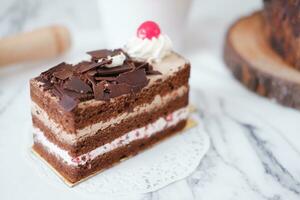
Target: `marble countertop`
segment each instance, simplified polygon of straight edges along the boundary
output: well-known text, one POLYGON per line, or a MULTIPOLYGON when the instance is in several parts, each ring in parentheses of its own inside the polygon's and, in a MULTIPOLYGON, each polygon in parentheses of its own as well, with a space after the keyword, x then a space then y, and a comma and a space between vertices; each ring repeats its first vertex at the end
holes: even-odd
MULTIPOLYGON (((278 200, 282 199, 295 200, 300 199, 300 112, 280 106, 274 102, 258 96, 248 91, 232 78, 224 64, 221 55, 223 38, 226 28, 234 18, 242 14, 251 12, 261 6, 259 1, 246 0, 241 6, 238 0, 204 2, 206 7, 202 6, 201 1, 194 2, 186 34, 185 48, 181 51, 190 59, 192 64, 191 89, 191 100, 198 108, 200 117, 211 140, 211 148, 195 172, 188 177, 155 192, 130 197, 130 199, 151 199, 155 200, 172 199, 180 199, 240 200, 255 199, 278 200), (219 6, 214 6, 217 2, 219 6)), ((50 66, 62 60, 73 58, 86 50, 96 48, 104 42, 100 39, 101 30, 92 28, 100 21, 96 20, 85 24, 86 16, 79 17, 76 9, 83 8, 78 0, 78 6, 71 6, 66 1, 59 7, 57 15, 61 18, 65 14, 64 23, 74 27, 85 27, 74 35, 74 45, 70 53, 57 59, 0 68, 0 156, 4 159, 0 165, 0 172, 7 171, 10 163, 5 163, 5 159, 13 149, 21 149, 20 145, 31 125, 28 80, 50 66)), ((55 21, 50 15, 54 8, 52 4, 37 0, 23 0, 5 4, 4 8, 0 9, 0 32, 2 36, 55 21), (18 2, 26 3, 26 7, 18 5, 18 2), (38 12, 30 12, 39 9, 45 9, 38 12)), ((17 188, 13 187, 15 181, 20 181, 26 184, 29 180, 23 180, 21 176, 19 180, 0 180, 1 199, 16 199, 16 189, 18 194, 26 194, 23 188, 17 188)), ((45 197, 37 196, 33 192, 28 196, 24 196, 25 199, 40 199, 45 197)), ((68 194, 58 191, 57 199, 68 199, 68 194)), ((47 190, 46 186, 41 185, 39 190, 47 190)), ((20 164, 20 168, 31 167, 20 164)), ((92 9, 94 1, 88 7, 92 9)), ((14 159, 20 159, 18 153, 14 159)))

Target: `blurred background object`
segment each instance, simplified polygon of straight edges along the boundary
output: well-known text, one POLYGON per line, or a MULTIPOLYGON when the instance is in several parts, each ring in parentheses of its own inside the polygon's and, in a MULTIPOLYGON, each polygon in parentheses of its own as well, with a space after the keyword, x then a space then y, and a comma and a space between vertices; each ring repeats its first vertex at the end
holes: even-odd
POLYGON ((21 32, 31 30, 35 28, 42 27, 54 24, 61 24, 78 31, 83 30, 89 30, 94 29, 98 27, 100 23, 98 15, 97 6, 96 0, 91 0, 87 2, 83 0, 53 0, 49 1, 45 0, 1 0, 0 13, 0 37, 2 37, 21 32))
POLYGON ((106 1, 102 0, 91 0, 87 1, 81 0, 54 0, 50 1, 42 0, 2 0, 0 10, 0 37, 8 36, 18 33, 32 30, 36 28, 57 24, 65 26, 70 30, 74 40, 74 44, 71 53, 72 55, 81 48, 81 52, 95 48, 102 48, 118 45, 131 35, 135 33, 136 29, 136 24, 140 23, 136 16, 144 12, 144 17, 141 16, 140 22, 148 17, 153 16, 162 23, 162 30, 170 36, 175 42, 181 40, 183 44, 180 51, 185 53, 196 50, 212 50, 216 53, 220 53, 224 34, 228 25, 240 15, 251 12, 261 7, 261 0, 214 0, 210 1, 198 0, 156 0, 152 1, 140 0, 123 1, 119 0, 106 1), (113 23, 119 19, 119 26, 113 23), (128 26, 124 25, 128 20, 128 26), (90 39, 84 41, 84 37, 90 39))
POLYGON ((136 35, 136 30, 139 25, 145 21, 151 20, 159 24, 162 29, 162 33, 170 36, 176 50, 181 46, 182 37, 186 27, 187 18, 192 0, 150 0, 112 0, 108 1, 104 0, 98 0, 99 11, 103 29, 107 40, 107 45, 112 48, 117 48, 125 44, 129 39, 136 35))
POLYGON ((69 30, 65 26, 50 26, 42 28, 36 29, 33 31, 24 33, 20 33, 13 36, 3 37, 5 38, 0 39, 0 66, 23 62, 53 58, 62 54, 66 52, 70 48, 71 44, 71 39, 69 30))

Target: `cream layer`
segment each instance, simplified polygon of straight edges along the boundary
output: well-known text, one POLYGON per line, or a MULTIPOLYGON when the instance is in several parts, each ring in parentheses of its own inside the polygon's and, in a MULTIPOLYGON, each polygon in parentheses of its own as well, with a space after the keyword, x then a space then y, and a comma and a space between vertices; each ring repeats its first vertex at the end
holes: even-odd
POLYGON ((65 164, 77 167, 80 165, 85 165, 87 162, 92 160, 99 156, 100 156, 113 150, 124 146, 129 144, 134 141, 148 138, 153 135, 175 125, 179 122, 188 118, 189 111, 187 107, 179 109, 165 117, 162 117, 144 127, 133 130, 116 139, 111 142, 97 148, 87 153, 81 155, 77 157, 73 157, 69 155, 68 151, 61 148, 47 139, 42 131, 34 126, 34 142, 42 145, 48 152, 62 160, 65 164))
POLYGON ((62 142, 67 144, 74 145, 78 142, 97 133, 99 130, 103 130, 109 126, 113 125, 114 126, 120 124, 123 120, 134 117, 141 114, 146 112, 150 112, 155 109, 163 107, 170 102, 175 99, 182 96, 188 92, 188 88, 185 86, 181 86, 181 87, 163 96, 156 95, 153 101, 149 103, 138 106, 133 109, 133 112, 127 113, 123 113, 114 118, 111 119, 105 122, 100 121, 100 122, 89 125, 81 129, 76 130, 76 133, 70 133, 64 130, 62 126, 58 124, 52 119, 49 116, 46 111, 39 107, 36 103, 32 102, 32 115, 36 117, 54 134, 56 138, 62 142))

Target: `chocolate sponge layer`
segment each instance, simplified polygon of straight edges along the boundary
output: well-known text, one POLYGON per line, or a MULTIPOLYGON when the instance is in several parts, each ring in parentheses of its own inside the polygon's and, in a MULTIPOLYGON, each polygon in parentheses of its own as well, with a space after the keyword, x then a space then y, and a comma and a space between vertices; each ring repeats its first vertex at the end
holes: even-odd
POLYGON ((32 119, 33 121, 33 125, 43 131, 46 137, 52 142, 56 144, 60 147, 68 151, 70 155, 74 156, 78 156, 88 152, 98 147, 110 142, 119 137, 135 129, 143 127, 150 123, 155 121, 162 116, 166 116, 171 113, 179 109, 188 105, 189 96, 187 91, 183 96, 176 98, 170 102, 165 106, 161 107, 150 112, 147 112, 124 120, 119 124, 115 126, 110 126, 103 130, 98 131, 95 135, 88 137, 83 140, 77 142, 76 145, 70 145, 62 142, 52 133, 50 129, 45 126, 42 121, 37 118, 34 115, 32 119))
POLYGON ((178 123, 172 127, 166 129, 160 132, 159 132, 148 138, 137 140, 133 142, 129 145, 121 147, 98 157, 90 162, 89 162, 82 166, 78 167, 73 167, 65 164, 58 158, 52 154, 49 153, 41 144, 37 143, 34 144, 33 149, 41 156, 58 172, 66 179, 71 183, 75 183, 86 177, 87 177, 97 172, 108 168, 119 162, 124 159, 132 156, 150 147, 160 141, 176 133, 184 128, 186 124, 186 120, 183 120, 178 123))
POLYGON ((92 106, 88 106, 84 109, 79 106, 73 110, 69 112, 63 110, 59 105, 57 99, 44 92, 35 79, 31 80, 30 86, 31 98, 37 105, 47 112, 48 116, 58 124, 62 126, 64 130, 72 134, 78 129, 81 129, 87 126, 101 121, 103 122, 108 121, 116 116, 126 112, 129 112, 135 107, 142 104, 149 103, 154 99, 155 95, 159 95, 163 96, 168 93, 184 85, 188 85, 188 82, 190 70, 190 66, 191 65, 187 64, 178 71, 173 74, 173 75, 162 81, 161 79, 158 80, 150 86, 145 88, 141 91, 137 93, 133 94, 123 95, 115 98, 111 101, 102 101, 102 105, 92 106))

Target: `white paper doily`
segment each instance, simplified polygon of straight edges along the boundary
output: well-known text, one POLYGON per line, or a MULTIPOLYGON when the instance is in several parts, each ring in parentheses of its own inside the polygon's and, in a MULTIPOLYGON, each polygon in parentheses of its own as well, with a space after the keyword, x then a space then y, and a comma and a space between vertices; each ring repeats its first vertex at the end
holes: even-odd
MULTIPOLYGON (((197 121, 198 125, 192 128, 174 136, 156 145, 152 148, 113 167, 69 189, 86 195, 110 195, 137 194, 152 192, 157 190, 171 183, 184 178, 191 174, 196 168, 208 150, 210 145, 209 139, 199 120, 196 116, 192 116, 193 119, 197 121)), ((43 162, 31 152, 27 154, 36 169, 34 173, 38 173, 45 177, 42 179, 54 186, 61 185, 61 187, 67 187, 59 177, 43 162)))

